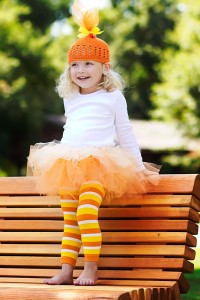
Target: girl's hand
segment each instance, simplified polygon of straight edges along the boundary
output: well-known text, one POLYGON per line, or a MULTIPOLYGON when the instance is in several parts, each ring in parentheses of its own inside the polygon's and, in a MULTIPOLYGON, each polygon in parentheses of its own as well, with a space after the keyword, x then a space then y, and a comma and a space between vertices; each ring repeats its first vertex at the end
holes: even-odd
POLYGON ((151 166, 147 165, 148 169, 146 167, 142 170, 139 172, 142 177, 146 177, 144 178, 150 183, 155 184, 153 185, 158 184, 159 178, 159 166, 155 167, 150 165, 151 166), (150 169, 151 167, 152 169, 152 170, 150 169))

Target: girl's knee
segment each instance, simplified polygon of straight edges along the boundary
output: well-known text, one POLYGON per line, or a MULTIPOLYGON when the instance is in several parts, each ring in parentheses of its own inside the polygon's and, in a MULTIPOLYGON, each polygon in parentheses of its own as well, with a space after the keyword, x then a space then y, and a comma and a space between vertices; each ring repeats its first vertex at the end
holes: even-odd
POLYGON ((105 194, 105 190, 101 182, 96 180, 89 180, 91 181, 87 181, 82 184, 80 190, 80 197, 82 193, 88 193, 86 192, 91 193, 89 192, 94 193, 99 194, 101 198, 103 198, 105 194))

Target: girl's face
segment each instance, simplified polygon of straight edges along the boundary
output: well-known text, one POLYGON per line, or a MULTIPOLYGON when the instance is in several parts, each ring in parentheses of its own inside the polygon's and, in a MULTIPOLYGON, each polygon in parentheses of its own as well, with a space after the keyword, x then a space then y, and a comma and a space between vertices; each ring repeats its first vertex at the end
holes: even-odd
POLYGON ((108 72, 109 68, 109 64, 103 64, 99 62, 90 60, 86 61, 75 61, 70 63, 70 72, 71 78, 74 83, 79 86, 81 95, 82 94, 87 94, 95 92, 98 88, 100 86, 98 86, 102 81, 102 76, 106 74, 108 72))

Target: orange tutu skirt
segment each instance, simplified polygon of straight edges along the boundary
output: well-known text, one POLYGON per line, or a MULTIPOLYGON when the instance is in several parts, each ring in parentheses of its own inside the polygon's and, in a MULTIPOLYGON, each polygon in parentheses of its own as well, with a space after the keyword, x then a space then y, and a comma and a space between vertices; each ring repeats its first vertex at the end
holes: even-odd
POLYGON ((31 147, 31 151, 28 160, 28 165, 32 170, 33 176, 37 176, 37 189, 39 193, 53 195, 58 194, 60 189, 64 188, 69 189, 79 189, 84 182, 91 180, 96 180, 101 182, 106 192, 105 198, 107 202, 113 199, 118 199, 127 194, 143 194, 147 192, 147 184, 150 180, 152 184, 157 184, 159 179, 159 167, 148 163, 144 163, 145 171, 138 172, 137 167, 136 158, 129 152, 119 146, 113 147, 98 148, 92 147, 83 147, 79 148, 69 147, 68 145, 53 141, 49 143, 40 143, 31 147))

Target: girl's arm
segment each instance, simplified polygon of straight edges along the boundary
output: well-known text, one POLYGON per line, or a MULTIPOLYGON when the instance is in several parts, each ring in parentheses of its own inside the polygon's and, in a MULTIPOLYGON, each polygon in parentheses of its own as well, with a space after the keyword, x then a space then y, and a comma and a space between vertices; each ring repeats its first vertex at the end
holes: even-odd
POLYGON ((135 134, 129 119, 127 108, 127 104, 124 96, 120 93, 119 92, 115 105, 115 125, 116 133, 119 145, 129 151, 132 152, 137 159, 138 163, 138 171, 140 171, 144 169, 145 168, 143 164, 141 153, 137 142, 135 134))

